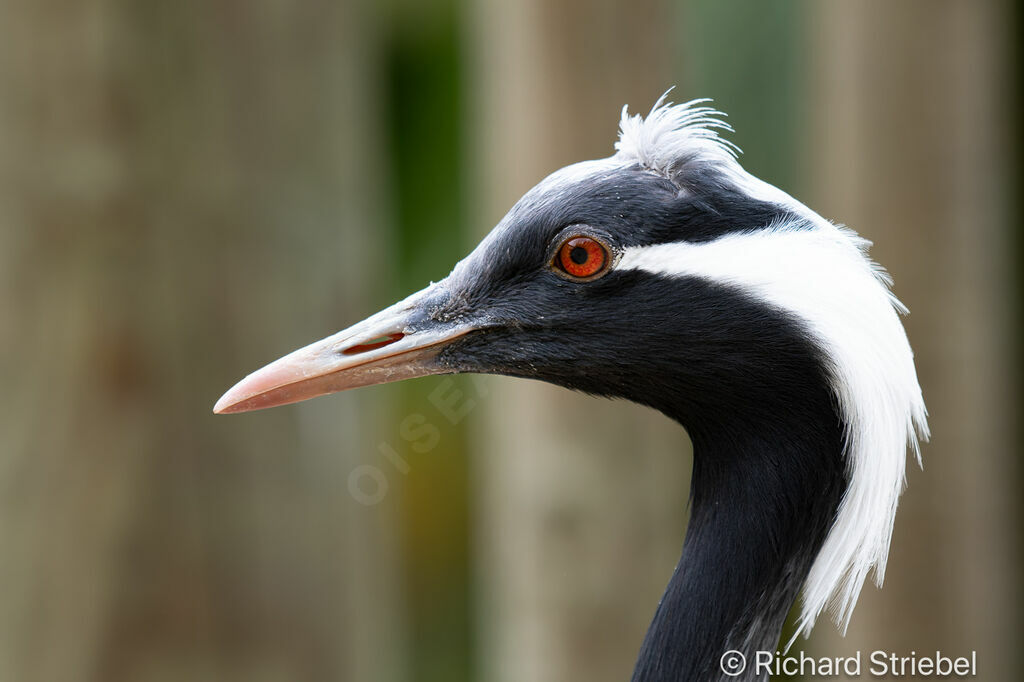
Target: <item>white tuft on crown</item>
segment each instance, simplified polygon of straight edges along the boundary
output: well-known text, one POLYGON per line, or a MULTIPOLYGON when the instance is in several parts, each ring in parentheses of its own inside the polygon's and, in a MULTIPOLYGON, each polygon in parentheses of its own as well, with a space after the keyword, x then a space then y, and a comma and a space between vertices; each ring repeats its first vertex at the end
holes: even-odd
POLYGON ((631 161, 663 175, 672 176, 692 160, 712 161, 724 164, 734 163, 740 149, 719 135, 719 130, 732 132, 732 128, 723 119, 726 115, 704 104, 710 99, 697 99, 678 106, 666 101, 669 92, 665 92, 658 100, 646 118, 638 114, 629 116, 628 105, 623 107, 619 131, 619 139, 615 144, 618 160, 631 161))

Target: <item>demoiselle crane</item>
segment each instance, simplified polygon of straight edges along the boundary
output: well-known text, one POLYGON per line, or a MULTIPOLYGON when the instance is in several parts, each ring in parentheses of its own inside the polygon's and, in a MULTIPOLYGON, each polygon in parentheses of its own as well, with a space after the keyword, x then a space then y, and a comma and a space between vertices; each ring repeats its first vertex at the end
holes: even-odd
POLYGON ((802 590, 797 633, 807 635, 826 606, 845 630, 868 572, 882 581, 898 500, 904 486, 907 449, 920 461, 918 440, 927 438, 926 413, 909 345, 887 274, 866 255, 870 243, 741 169, 734 146, 718 134, 730 127, 702 100, 674 106, 662 97, 646 118, 623 111, 615 155, 558 169, 523 196, 486 238, 443 279, 344 331, 293 352, 241 380, 216 403, 215 413, 232 413, 277 406, 341 390, 433 374, 473 372, 536 379, 601 396, 624 398, 659 410, 686 427, 694 445, 690 519, 680 559, 642 644, 633 681, 767 679, 752 666, 735 677, 722 671, 724 652, 775 651, 784 619, 802 590))

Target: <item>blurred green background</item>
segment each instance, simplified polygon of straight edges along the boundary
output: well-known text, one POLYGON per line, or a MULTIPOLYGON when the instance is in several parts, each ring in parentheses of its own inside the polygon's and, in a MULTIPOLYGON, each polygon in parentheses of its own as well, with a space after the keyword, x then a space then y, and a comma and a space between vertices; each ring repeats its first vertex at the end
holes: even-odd
POLYGON ((859 650, 978 652, 982 680, 1014 680, 1020 668, 1019 290, 1017 21, 1012 3, 995 0, 800 2, 459 0, 370 2, 9 0, 0 6, 0 546, 0 680, 364 680, 405 682, 625 680, 678 553, 686 521, 690 447, 682 430, 652 412, 508 379, 434 378, 372 388, 257 414, 214 418, 210 406, 236 379, 294 348, 327 335, 444 275, 536 180, 567 163, 611 154, 621 105, 644 113, 671 84, 675 101, 708 96, 729 115, 746 168, 876 242, 873 254, 895 277, 934 430, 898 515, 885 590, 866 587, 845 640, 824 619, 804 647, 820 656, 859 650), (595 425, 585 436, 566 427, 581 420, 595 425))

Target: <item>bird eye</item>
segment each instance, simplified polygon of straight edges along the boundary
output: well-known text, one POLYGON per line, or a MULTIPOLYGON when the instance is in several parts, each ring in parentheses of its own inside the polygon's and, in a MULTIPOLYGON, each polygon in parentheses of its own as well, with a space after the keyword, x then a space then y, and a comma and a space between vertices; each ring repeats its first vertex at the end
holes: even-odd
POLYGON ((575 279, 592 279, 604 274, 611 259, 606 246, 598 240, 588 236, 575 236, 567 239, 562 243, 557 252, 553 263, 566 274, 575 279))

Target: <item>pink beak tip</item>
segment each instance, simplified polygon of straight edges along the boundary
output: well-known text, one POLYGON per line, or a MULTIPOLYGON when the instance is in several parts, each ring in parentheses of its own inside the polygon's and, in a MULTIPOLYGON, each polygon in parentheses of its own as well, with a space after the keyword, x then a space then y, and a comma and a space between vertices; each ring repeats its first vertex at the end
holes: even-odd
POLYGON ((214 414, 229 414, 233 412, 232 408, 237 404, 238 400, 232 395, 233 391, 230 390, 217 400, 212 410, 214 414))

